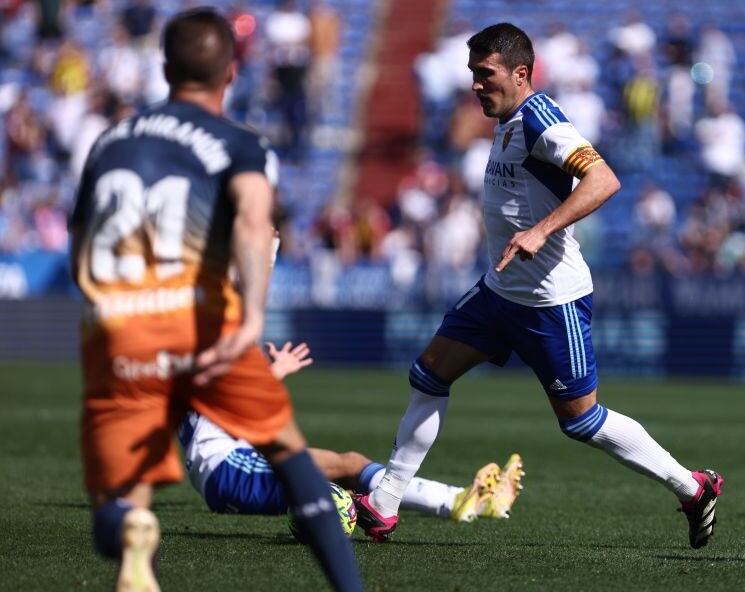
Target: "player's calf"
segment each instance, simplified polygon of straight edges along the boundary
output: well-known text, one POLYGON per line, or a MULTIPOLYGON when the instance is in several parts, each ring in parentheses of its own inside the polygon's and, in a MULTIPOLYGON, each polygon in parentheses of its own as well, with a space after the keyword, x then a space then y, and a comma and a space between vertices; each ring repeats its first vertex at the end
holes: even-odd
POLYGON ((128 501, 123 499, 114 499, 96 508, 93 514, 93 533, 94 545, 98 553, 108 558, 117 560, 121 558, 122 548, 122 529, 125 515, 135 507, 128 501))
POLYGON ((116 592, 159 592, 160 589, 155 578, 153 567, 154 557, 160 538, 158 522, 153 513, 144 508, 137 508, 129 501, 121 498, 112 500, 101 505, 93 512, 93 535, 95 548, 102 555, 108 558, 120 561, 120 568, 116 588, 116 592))
POLYGON ((308 453, 304 451, 292 455, 280 462, 272 463, 277 476, 283 484, 291 510, 300 529, 309 538, 309 543, 329 580, 335 590, 354 592, 361 591, 362 587, 353 553, 349 541, 342 530, 335 505, 332 501, 328 484, 312 461, 308 453))

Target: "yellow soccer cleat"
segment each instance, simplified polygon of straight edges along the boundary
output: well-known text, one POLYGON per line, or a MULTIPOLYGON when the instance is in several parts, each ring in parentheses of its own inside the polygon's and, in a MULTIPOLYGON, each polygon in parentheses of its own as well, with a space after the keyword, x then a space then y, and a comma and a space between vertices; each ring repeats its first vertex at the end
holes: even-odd
POLYGON ((494 463, 489 463, 480 469, 476 474, 471 485, 456 496, 450 515, 450 519, 460 522, 471 522, 477 518, 487 500, 492 496, 492 492, 496 490, 500 481, 500 467, 494 463))
POLYGON ((144 508, 131 509, 125 516, 122 527, 122 560, 115 592, 160 592, 160 588, 156 580, 152 567, 152 560, 159 544, 160 534, 158 520, 152 512, 144 508))
POLYGON ((485 500, 478 513, 478 517, 485 517, 499 519, 504 519, 509 518, 510 512, 513 505, 520 492, 523 488, 522 482, 522 478, 525 474, 522 459, 519 454, 513 453, 510 457, 501 472, 500 479, 496 485, 485 500))

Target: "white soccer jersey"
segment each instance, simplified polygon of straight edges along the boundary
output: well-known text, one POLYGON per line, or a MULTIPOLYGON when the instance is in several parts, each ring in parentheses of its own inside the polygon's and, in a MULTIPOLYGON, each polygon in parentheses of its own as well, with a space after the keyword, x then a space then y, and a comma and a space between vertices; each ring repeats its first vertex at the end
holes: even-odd
POLYGON ((600 158, 592 151, 588 151, 590 144, 577 132, 554 101, 541 92, 528 97, 507 122, 497 125, 484 180, 485 186, 483 205, 491 267, 485 278, 486 285, 504 298, 526 306, 539 307, 561 305, 585 296, 593 291, 590 271, 581 255, 578 242, 573 238, 573 225, 551 235, 533 260, 522 261, 517 255, 501 273, 495 270, 506 246, 516 232, 529 229, 556 209, 570 194, 576 182, 600 158))
MULTIPOLYGON (((204 488, 207 481, 216 467, 226 460, 232 451, 238 448, 247 449, 254 449, 247 441, 234 439, 211 421, 195 412, 189 412, 179 428, 178 436, 184 450, 187 470, 192 484, 204 497, 204 488)), ((258 460, 259 453, 255 452, 258 460)))

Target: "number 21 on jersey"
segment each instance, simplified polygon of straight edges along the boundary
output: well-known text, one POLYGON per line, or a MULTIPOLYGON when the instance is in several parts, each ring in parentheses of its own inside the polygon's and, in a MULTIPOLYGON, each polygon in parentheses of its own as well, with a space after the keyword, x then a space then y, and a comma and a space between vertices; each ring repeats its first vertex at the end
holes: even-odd
POLYGON ((104 220, 95 227, 91 248, 91 273, 95 280, 104 283, 109 283, 122 281, 133 284, 141 283, 144 279, 146 266, 144 254, 146 247, 144 240, 146 226, 153 229, 151 244, 156 276, 160 281, 176 275, 183 270, 182 255, 186 210, 190 189, 190 179, 180 176, 167 176, 149 187, 145 186, 140 176, 129 169, 115 169, 104 174, 97 181, 94 192, 95 216, 104 220), (117 250, 125 239, 139 240, 140 244, 134 244, 134 252, 117 254, 117 250))

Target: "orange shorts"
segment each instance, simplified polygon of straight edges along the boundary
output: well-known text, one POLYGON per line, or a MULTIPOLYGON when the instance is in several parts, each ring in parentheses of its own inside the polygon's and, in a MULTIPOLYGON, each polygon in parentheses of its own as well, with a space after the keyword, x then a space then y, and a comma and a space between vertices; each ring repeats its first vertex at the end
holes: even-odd
MULTIPOLYGON (((205 388, 196 387, 188 370, 194 355, 209 345, 194 339, 193 316, 182 323, 152 323, 144 332, 141 326, 129 326, 122 331, 98 331, 83 337, 82 354, 84 393, 82 421, 82 450, 86 488, 90 494, 125 492, 138 483, 163 484, 179 481, 182 477, 181 461, 174 440, 174 435, 186 411, 192 409, 207 417, 234 437, 259 445, 271 442, 294 417, 286 388, 271 374, 268 361, 258 347, 251 348, 233 366, 227 374, 215 379, 205 388)), ((229 333, 235 327, 224 327, 216 332, 229 333)), ((211 342, 218 335, 210 335, 211 342)))

